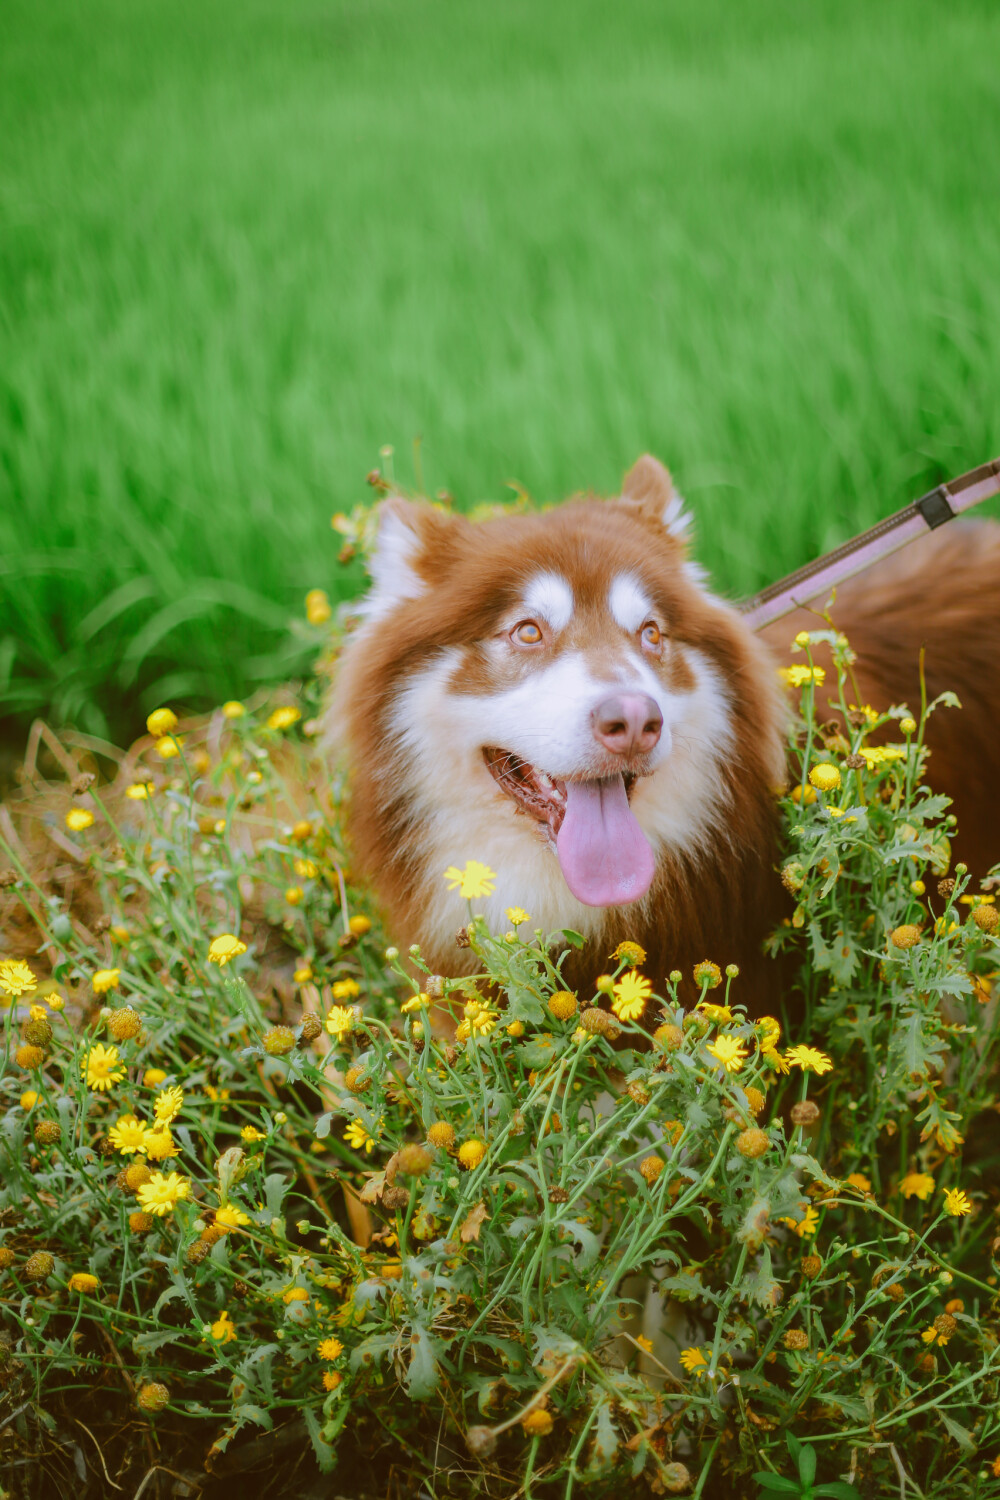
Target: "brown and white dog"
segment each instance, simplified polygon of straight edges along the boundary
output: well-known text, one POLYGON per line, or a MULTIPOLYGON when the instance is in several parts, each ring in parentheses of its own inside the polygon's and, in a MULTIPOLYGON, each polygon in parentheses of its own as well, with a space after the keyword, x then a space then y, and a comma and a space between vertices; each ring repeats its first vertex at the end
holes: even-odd
MULTIPOLYGON (((571 983, 589 983, 606 965, 609 952, 625 936, 643 944, 654 980, 706 957, 741 965, 739 997, 752 1011, 774 1007, 761 941, 782 908, 775 863, 775 792, 784 779, 784 707, 774 655, 815 615, 780 622, 766 642, 751 632, 736 609, 707 590, 703 573, 687 556, 688 517, 664 467, 647 455, 628 473, 619 499, 575 499, 548 513, 498 517, 477 524, 424 503, 385 500, 361 622, 345 652, 328 721, 346 755, 351 781, 348 824, 357 872, 371 882, 400 944, 415 942, 435 970, 456 976, 469 966, 454 937, 467 918, 467 903, 445 887, 443 870, 476 858, 497 872, 495 892, 480 903, 494 931, 509 926, 505 908, 524 907, 535 927, 576 929, 588 941, 565 969, 571 983)), ((956 523, 841 591, 834 617, 859 653, 857 675, 862 701, 919 703, 918 652, 926 643, 928 690, 955 689, 966 706, 931 718, 932 781, 955 798, 969 838, 957 851, 982 873, 1000 857, 998 683, 1000 656, 1000 526, 956 523)))

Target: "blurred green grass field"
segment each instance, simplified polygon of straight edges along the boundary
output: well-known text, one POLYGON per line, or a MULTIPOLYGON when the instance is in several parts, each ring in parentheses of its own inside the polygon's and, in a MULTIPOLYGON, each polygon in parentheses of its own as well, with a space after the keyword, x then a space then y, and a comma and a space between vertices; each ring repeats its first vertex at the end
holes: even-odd
POLYGON ((397 475, 412 483, 412 441, 421 437, 425 483, 471 503, 518 479, 540 500, 587 486, 610 492, 633 457, 650 447, 670 463, 699 520, 700 552, 723 589, 749 592, 944 478, 1000 452, 1000 14, 994 0, 697 1, 511 0, 497 6, 424 0, 6 0, 0 56, 0 691, 9 744, 34 713, 124 739, 162 699, 196 706, 243 693, 302 665, 304 644, 286 626, 308 588, 357 589, 358 573, 338 571, 329 515, 358 501, 382 443, 395 445, 397 475))

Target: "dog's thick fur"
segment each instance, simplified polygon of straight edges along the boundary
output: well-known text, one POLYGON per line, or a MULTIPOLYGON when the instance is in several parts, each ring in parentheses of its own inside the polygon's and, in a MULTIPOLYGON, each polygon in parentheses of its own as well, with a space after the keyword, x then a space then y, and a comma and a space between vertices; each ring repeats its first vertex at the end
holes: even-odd
MULTIPOLYGON (((820 624, 815 616, 791 619, 756 637, 733 607, 711 594, 686 551, 687 518, 663 465, 646 456, 628 473, 620 499, 576 499, 549 513, 499 517, 476 524, 427 504, 386 500, 361 624, 346 648, 328 721, 351 770, 349 828, 357 873, 372 883, 399 943, 418 942, 427 961, 444 975, 464 972, 468 957, 454 940, 469 908, 441 877, 446 867, 477 858, 497 872, 496 892, 480 903, 495 931, 508 925, 505 908, 519 906, 543 929, 575 928, 587 941, 565 971, 574 984, 592 981, 622 937, 642 943, 653 978, 707 957, 741 966, 740 998, 753 1010, 773 1008, 772 981, 760 942, 781 911, 782 891, 775 869, 775 794, 783 779, 784 703, 775 666, 797 629, 820 624), (569 783, 625 773, 632 815, 652 849, 656 866, 647 893, 625 905, 587 905, 571 893, 555 852, 557 818, 538 817, 502 788, 494 747, 526 770, 542 799, 568 795, 569 783), (662 710, 663 732, 655 747, 614 754, 594 739, 594 702, 616 691, 642 693, 662 710)), ((963 833, 956 851, 982 874, 1000 855, 995 789, 1000 762, 996 665, 1000 643, 1000 526, 957 523, 841 590, 834 618, 858 651, 857 681, 863 702, 919 704, 918 653, 926 644, 928 690, 955 689, 965 707, 940 711, 931 721, 932 782, 955 798, 963 833)))

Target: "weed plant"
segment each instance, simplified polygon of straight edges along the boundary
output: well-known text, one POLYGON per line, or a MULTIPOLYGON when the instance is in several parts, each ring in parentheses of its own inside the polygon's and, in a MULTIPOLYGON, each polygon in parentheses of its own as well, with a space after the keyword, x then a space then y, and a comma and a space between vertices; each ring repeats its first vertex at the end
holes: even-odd
POLYGON ((137 1483, 159 1465, 231 1476, 261 1459, 253 1435, 267 1434, 282 1493, 292 1493, 305 1456, 352 1493, 557 1497, 612 1494, 631 1481, 651 1494, 876 1496, 896 1491, 948 1500, 1000 1494, 997 1272, 997 1051, 991 983, 1000 958, 995 893, 950 864, 948 801, 928 788, 923 737, 928 714, 960 711, 945 701, 877 713, 855 699, 847 641, 824 628, 795 641, 803 662, 786 673, 799 707, 790 739, 790 790, 782 796, 789 916, 772 941, 791 977, 787 1019, 776 979, 774 1016, 751 1021, 740 1007, 740 976, 707 958, 694 972, 701 999, 687 1014, 676 999, 680 974, 646 975, 641 947, 623 942, 591 994, 567 991, 559 963, 578 935, 536 931, 529 913, 511 907, 508 930, 491 933, 475 909, 494 873, 475 860, 443 874, 470 899, 466 934, 481 973, 452 981, 390 946, 349 874, 340 821, 343 788, 316 749, 323 676, 275 707, 228 703, 200 726, 158 710, 141 756, 114 786, 83 778, 58 791, 47 815, 87 868, 100 915, 86 920, 35 871, 9 822, 0 896, 31 917, 36 951, 0 963, 5 1009, 0 1136, 0 1373, 10 1414, 0 1442, 42 1496, 72 1483, 69 1431, 85 1422, 114 1484, 137 1483), (812 646, 831 642, 840 689, 838 722, 817 723, 812 646))

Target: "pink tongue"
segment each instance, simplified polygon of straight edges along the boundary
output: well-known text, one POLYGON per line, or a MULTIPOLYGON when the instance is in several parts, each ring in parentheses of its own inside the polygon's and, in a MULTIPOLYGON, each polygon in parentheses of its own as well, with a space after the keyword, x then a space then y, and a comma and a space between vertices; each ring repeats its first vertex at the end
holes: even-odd
POLYGON ((603 907, 631 903, 645 895, 652 881, 655 867, 653 852, 630 809, 622 775, 610 778, 566 785, 567 809, 556 840, 558 858, 566 883, 574 896, 587 905, 603 907))

